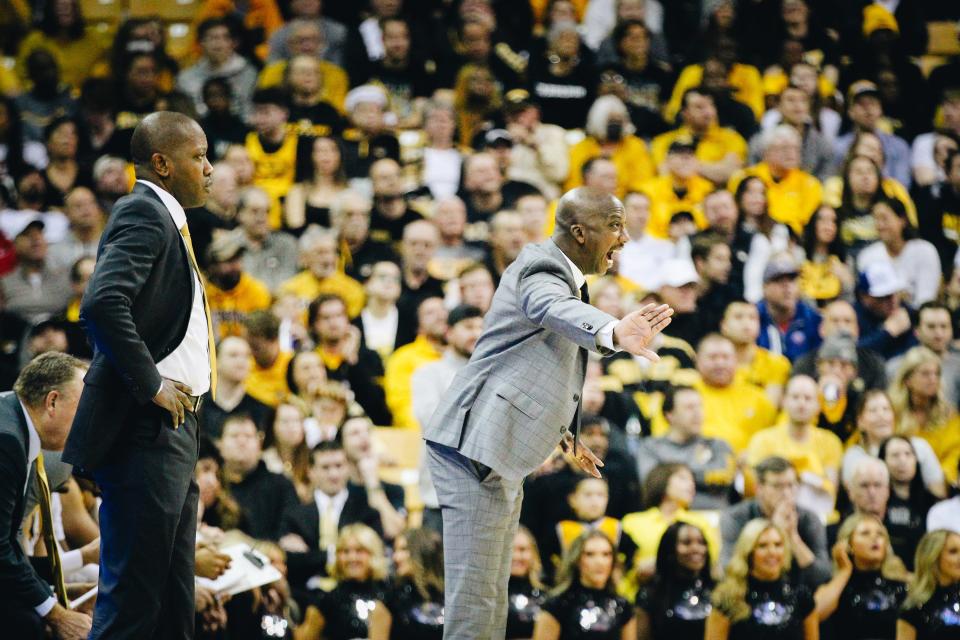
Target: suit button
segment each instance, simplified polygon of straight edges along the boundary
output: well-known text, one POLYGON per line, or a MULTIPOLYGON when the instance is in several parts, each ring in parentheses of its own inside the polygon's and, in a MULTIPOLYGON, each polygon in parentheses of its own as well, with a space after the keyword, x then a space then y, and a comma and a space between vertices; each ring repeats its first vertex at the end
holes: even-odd
POLYGON ((567 430, 567 428, 565 427, 561 427, 559 431, 559 432, 562 436, 567 430))
POLYGON ((574 402, 578 402, 580 399, 580 395, 575 393, 573 396, 573 400, 574 402))

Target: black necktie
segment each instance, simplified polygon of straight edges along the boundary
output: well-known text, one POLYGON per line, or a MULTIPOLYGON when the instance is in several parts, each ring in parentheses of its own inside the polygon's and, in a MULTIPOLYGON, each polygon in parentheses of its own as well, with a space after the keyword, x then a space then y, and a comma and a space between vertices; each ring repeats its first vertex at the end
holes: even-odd
POLYGON ((586 304, 590 304, 589 295, 589 291, 586 282, 580 287, 580 296, 582 301, 586 304))

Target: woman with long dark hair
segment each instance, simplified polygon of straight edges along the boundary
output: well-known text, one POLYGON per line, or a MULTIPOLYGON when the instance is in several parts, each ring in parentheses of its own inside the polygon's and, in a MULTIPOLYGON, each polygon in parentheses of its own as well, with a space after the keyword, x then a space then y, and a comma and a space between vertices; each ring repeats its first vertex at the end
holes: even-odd
POLYGON ((370 616, 369 640, 441 640, 443 635, 444 587, 442 538, 436 531, 421 528, 409 530, 395 539, 393 557, 396 579, 388 588, 383 601, 377 603, 370 616))
POLYGON ((954 639, 960 636, 960 540, 960 534, 944 530, 936 530, 926 534, 919 543, 915 558, 915 573, 908 586, 908 593, 897 623, 896 640, 939 640, 954 639))
POLYGON ((311 463, 310 458, 310 450, 306 441, 305 421, 309 410, 298 397, 290 396, 278 404, 266 430, 262 457, 269 471, 285 475, 293 483, 301 502, 306 503, 310 501, 313 494, 308 474, 311 463))
POLYGON ((853 274, 845 263, 846 251, 839 234, 838 215, 836 210, 827 205, 820 205, 804 229, 803 244, 806 259, 801 269, 800 286, 804 295, 822 305, 844 295, 852 294, 854 282, 853 274))
POLYGON ((75 187, 84 186, 92 189, 94 185, 92 173, 89 166, 79 163, 81 138, 77 121, 64 117, 53 120, 44 130, 44 138, 49 162, 43 174, 46 185, 47 205, 53 208, 64 208, 66 195, 75 187))
POLYGON ((649 583, 641 588, 636 600, 638 640, 702 640, 707 618, 712 608, 710 600, 714 583, 710 570, 712 565, 709 551, 704 534, 697 526, 683 522, 675 522, 667 528, 661 539, 657 554, 656 573, 649 583))
POLYGON ((636 636, 636 622, 632 608, 626 600, 616 594, 616 577, 618 570, 615 545, 602 531, 593 530, 585 533, 573 542, 558 573, 558 587, 545 603, 536 619, 532 640, 634 640, 636 636))
POLYGON ((328 136, 321 136, 314 139, 308 165, 311 170, 306 175, 298 176, 297 182, 290 188, 284 202, 283 223, 285 229, 296 235, 300 235, 309 224, 317 224, 327 228, 331 227, 330 209, 337 196, 347 187, 346 176, 342 160, 342 152, 336 138, 328 136))
POLYGON ((899 435, 895 435, 884 441, 879 450, 878 457, 886 463, 890 476, 890 495, 887 505, 886 519, 894 550, 904 561, 909 569, 913 569, 913 559, 916 547, 926 530, 926 520, 929 509, 937 502, 937 498, 925 488, 918 464, 918 457, 911 438, 899 435))
POLYGON ((834 637, 849 640, 893 640, 896 634, 896 621, 899 609, 906 595, 906 581, 909 576, 903 563, 893 550, 888 533, 882 522, 873 515, 860 513, 848 517, 840 527, 836 544, 833 549, 834 575, 828 583, 817 589, 815 596, 819 618, 829 624, 834 637))

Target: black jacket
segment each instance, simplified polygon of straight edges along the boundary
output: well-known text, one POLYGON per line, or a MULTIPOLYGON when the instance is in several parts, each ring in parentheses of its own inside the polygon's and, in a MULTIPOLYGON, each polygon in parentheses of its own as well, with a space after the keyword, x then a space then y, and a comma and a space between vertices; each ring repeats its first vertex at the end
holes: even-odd
POLYGON ((117 202, 101 238, 95 272, 89 282, 81 304, 80 318, 94 346, 94 355, 63 457, 65 461, 90 470, 104 462, 124 428, 128 415, 151 402, 161 385, 161 378, 156 365, 181 343, 187 330, 194 296, 193 271, 185 246, 168 210, 150 187, 137 183, 132 193, 117 202))

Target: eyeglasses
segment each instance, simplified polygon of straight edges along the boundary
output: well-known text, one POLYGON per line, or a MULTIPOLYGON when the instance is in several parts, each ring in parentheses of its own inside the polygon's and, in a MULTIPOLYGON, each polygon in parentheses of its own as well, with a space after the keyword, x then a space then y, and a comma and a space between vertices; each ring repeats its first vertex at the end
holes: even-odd
POLYGON ((607 83, 624 84, 625 78, 621 74, 612 72, 606 72, 601 74, 600 79, 602 83, 607 83))

